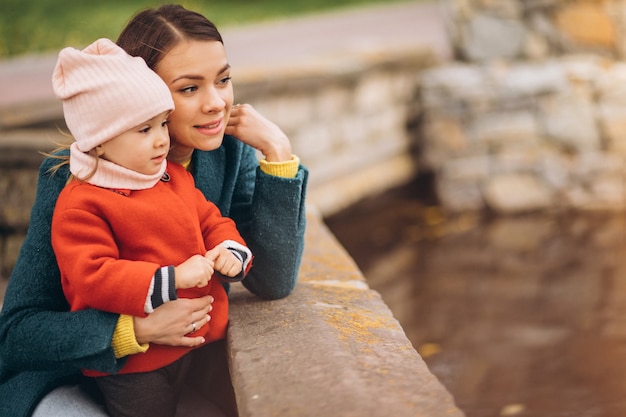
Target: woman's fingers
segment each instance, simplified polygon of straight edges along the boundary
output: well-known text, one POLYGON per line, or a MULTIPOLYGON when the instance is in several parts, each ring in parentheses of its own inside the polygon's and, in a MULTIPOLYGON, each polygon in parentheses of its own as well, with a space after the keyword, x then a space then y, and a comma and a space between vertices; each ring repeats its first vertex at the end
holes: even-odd
POLYGON ((172 346, 191 347, 195 347, 203 344, 205 341, 204 337, 199 336, 197 337, 193 337, 183 336, 181 339, 179 344, 172 346))
POLYGON ((154 310, 154 312, 144 318, 134 317, 135 335, 137 342, 141 344, 148 343, 153 343, 174 346, 196 346, 202 342, 202 339, 186 337, 191 327, 191 323, 195 323, 198 328, 207 323, 207 316, 212 308, 211 304, 213 301, 213 296, 206 296, 194 299, 180 299, 165 303, 154 310))
POLYGON ((289 140, 282 130, 275 124, 256 111, 250 104, 237 104, 231 108, 230 116, 227 125, 225 133, 237 137, 238 139, 260 151, 269 162, 278 162, 290 160, 292 156, 291 145, 289 140))

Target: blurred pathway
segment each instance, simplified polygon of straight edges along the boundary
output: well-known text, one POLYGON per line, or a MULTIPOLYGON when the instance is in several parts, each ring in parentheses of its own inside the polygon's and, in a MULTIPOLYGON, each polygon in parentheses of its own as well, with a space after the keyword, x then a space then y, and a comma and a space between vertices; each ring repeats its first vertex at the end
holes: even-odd
MULTIPOLYGON (((438 2, 409 1, 405 3, 371 6, 334 12, 323 13, 268 23, 220 28, 231 64, 235 70, 290 64, 314 59, 318 56, 328 56, 384 47, 432 47, 438 56, 445 58, 449 56, 449 51, 442 14, 438 2)), ((56 59, 56 53, 24 57, 8 61, 0 61, 0 109, 15 106, 23 107, 33 103, 50 102, 55 100, 52 90, 50 78, 56 59)))

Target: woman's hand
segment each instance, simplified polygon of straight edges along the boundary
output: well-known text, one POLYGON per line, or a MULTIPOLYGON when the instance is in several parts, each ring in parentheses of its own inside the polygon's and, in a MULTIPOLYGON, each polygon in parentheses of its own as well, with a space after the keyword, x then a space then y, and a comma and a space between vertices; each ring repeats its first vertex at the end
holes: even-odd
POLYGON ((139 344, 152 343, 173 346, 195 347, 204 343, 204 337, 187 337, 186 335, 206 324, 210 319, 209 313, 212 308, 213 297, 208 295, 200 298, 192 299, 183 298, 165 303, 155 309, 153 313, 144 318, 134 317, 134 324, 136 340, 139 344))
POLYGON ((279 127, 267 119, 259 113, 249 104, 238 104, 232 106, 228 122, 225 133, 236 137, 243 142, 251 146, 260 151, 268 162, 283 162, 292 159, 292 151, 290 142, 288 138, 279 127))

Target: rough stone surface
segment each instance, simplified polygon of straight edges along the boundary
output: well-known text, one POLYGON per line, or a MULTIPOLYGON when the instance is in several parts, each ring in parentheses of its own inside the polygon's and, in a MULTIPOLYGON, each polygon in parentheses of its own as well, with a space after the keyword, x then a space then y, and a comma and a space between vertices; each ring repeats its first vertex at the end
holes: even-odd
POLYGON ((552 205, 552 196, 549 189, 541 184, 536 178, 526 175, 519 175, 513 174, 511 175, 499 176, 488 181, 485 192, 485 198, 488 206, 499 212, 521 211, 544 210, 548 208, 552 205))
POLYGON ((518 21, 505 19, 494 18, 487 15, 476 14, 467 24, 462 30, 462 35, 465 41, 465 53, 467 58, 471 60, 485 60, 504 57, 509 58, 513 58, 520 55, 523 49, 525 37, 524 28, 518 21))
POLYGON ((625 57, 623 37, 626 19, 624 19, 626 6, 621 0, 598 1, 594 0, 538 0, 518 1, 504 0, 496 1, 474 0, 444 0, 445 7, 452 22, 450 28, 453 47, 459 57, 475 61, 483 61, 493 59, 534 59, 562 53, 593 52, 621 59, 625 57))
POLYGON ((377 292, 370 289, 355 264, 316 215, 309 213, 306 246, 298 285, 293 294, 282 300, 264 301, 253 296, 239 286, 233 288, 228 336, 233 384, 241 417, 279 416, 284 417, 325 416, 383 417, 392 416, 420 417, 463 416, 446 390, 430 372, 377 292))
POLYGON ((420 127, 421 168, 433 171, 439 200, 444 207, 452 211, 491 209, 501 213, 510 213, 543 210, 624 210, 626 200, 626 189, 622 179, 626 174, 626 111, 626 67, 624 63, 591 55, 566 55, 535 62, 451 63, 423 70, 421 91, 422 113, 420 127))
POLYGON ((622 180, 626 173, 626 75, 625 64, 626 3, 620 0, 549 0, 525 1, 445 0, 444 5, 451 22, 449 29, 455 60, 422 72, 421 100, 423 111, 420 127, 421 169, 431 170, 435 176, 435 184, 441 204, 450 211, 491 209, 503 213, 543 210, 624 210, 626 206, 626 188, 622 180))
POLYGON ((569 7, 565 7, 557 12, 555 18, 555 24, 558 29, 566 34, 571 41, 585 45, 615 48, 617 43, 616 28, 615 22, 611 18, 604 7, 604 2, 590 1, 584 2, 573 2, 569 7))

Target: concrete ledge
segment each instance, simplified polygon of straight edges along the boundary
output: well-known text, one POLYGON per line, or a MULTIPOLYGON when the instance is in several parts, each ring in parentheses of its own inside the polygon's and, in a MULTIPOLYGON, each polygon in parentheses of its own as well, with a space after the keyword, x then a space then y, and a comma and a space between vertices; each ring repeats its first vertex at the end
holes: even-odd
POLYGON ((430 372, 377 292, 370 289, 353 261, 314 212, 309 210, 305 252, 298 284, 293 294, 283 300, 267 301, 257 298, 238 285, 232 288, 228 341, 232 379, 241 417, 351 416, 366 417, 463 416, 448 392, 430 372))

